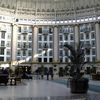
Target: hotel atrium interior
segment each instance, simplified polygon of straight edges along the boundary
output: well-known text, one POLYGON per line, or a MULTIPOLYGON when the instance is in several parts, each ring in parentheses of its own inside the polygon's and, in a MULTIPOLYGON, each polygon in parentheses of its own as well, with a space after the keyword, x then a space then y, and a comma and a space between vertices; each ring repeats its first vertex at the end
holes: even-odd
POLYGON ((100 92, 100 0, 0 0, 0 100, 99 100, 100 96, 99 94, 100 92), (85 83, 85 86, 82 84, 85 83))

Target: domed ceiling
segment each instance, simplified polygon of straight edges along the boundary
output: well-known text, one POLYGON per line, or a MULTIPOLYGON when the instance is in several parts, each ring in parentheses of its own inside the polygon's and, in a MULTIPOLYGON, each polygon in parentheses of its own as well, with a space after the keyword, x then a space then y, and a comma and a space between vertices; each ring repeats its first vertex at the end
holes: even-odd
POLYGON ((15 8, 20 9, 30 9, 40 11, 46 11, 61 10, 66 10, 75 9, 79 9, 90 8, 96 6, 96 7, 100 5, 100 0, 0 0, 0 6, 4 8, 13 9, 17 9, 15 8))
POLYGON ((23 16, 23 14, 30 15, 34 17, 35 16, 37 16, 37 18, 44 18, 45 15, 47 19, 48 18, 52 18, 53 15, 53 19, 56 14, 57 18, 70 17, 68 18, 75 16, 73 17, 78 16, 78 17, 82 16, 80 17, 87 15, 85 16, 90 16, 95 13, 98 15, 98 12, 100 16, 100 0, 0 0, 0 12, 1 12, 3 8, 4 9, 14 11, 14 13, 16 13, 20 15, 22 14, 23 16))

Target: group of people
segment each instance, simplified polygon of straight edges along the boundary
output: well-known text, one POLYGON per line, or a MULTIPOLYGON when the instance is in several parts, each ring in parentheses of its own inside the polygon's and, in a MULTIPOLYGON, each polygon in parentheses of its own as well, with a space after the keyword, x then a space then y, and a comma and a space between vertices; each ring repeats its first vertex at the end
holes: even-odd
POLYGON ((45 74, 46 75, 46 79, 49 80, 50 77, 53 81, 53 75, 54 77, 53 70, 54 69, 46 69, 45 71, 38 68, 36 71, 37 78, 40 79, 44 79, 45 74))

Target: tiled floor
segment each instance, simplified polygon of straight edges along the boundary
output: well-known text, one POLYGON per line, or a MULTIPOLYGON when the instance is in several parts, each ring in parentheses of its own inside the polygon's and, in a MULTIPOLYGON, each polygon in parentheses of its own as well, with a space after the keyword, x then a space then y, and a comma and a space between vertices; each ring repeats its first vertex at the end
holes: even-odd
POLYGON ((8 86, 10 85, 6 86, 0 86, 0 100, 99 100, 100 97, 99 93, 88 91, 88 93, 86 94, 80 95, 79 93, 78 95, 72 94, 70 93, 70 89, 65 86, 67 85, 64 85, 56 83, 50 81, 42 80, 25 80, 24 79, 23 84, 16 86, 8 86), (84 99, 87 98, 89 99, 84 99))

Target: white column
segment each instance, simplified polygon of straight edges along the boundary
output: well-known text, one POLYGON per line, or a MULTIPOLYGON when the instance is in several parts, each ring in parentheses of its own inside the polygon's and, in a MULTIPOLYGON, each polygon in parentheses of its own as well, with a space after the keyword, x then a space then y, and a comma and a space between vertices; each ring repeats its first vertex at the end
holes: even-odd
POLYGON ((100 26, 98 22, 95 24, 96 32, 96 50, 97 56, 97 60, 100 60, 100 26))
POLYGON ((18 25, 12 24, 12 30, 11 43, 11 61, 16 61, 17 48, 17 36, 18 38, 17 30, 17 26, 18 25))
POLYGON ((53 56, 54 60, 53 58, 54 62, 57 62, 59 59, 59 40, 58 42, 59 38, 58 27, 56 25, 54 28, 54 54, 53 52, 54 55, 53 56))
POLYGON ((38 38, 38 27, 36 26, 33 27, 32 38, 32 62, 37 62, 37 56, 36 56, 38 52, 37 53, 38 50, 38 46, 37 48, 38 43, 37 45, 38 41, 37 42, 38 38))
POLYGON ((79 26, 80 25, 75 25, 75 44, 78 44, 80 39, 79 26))

